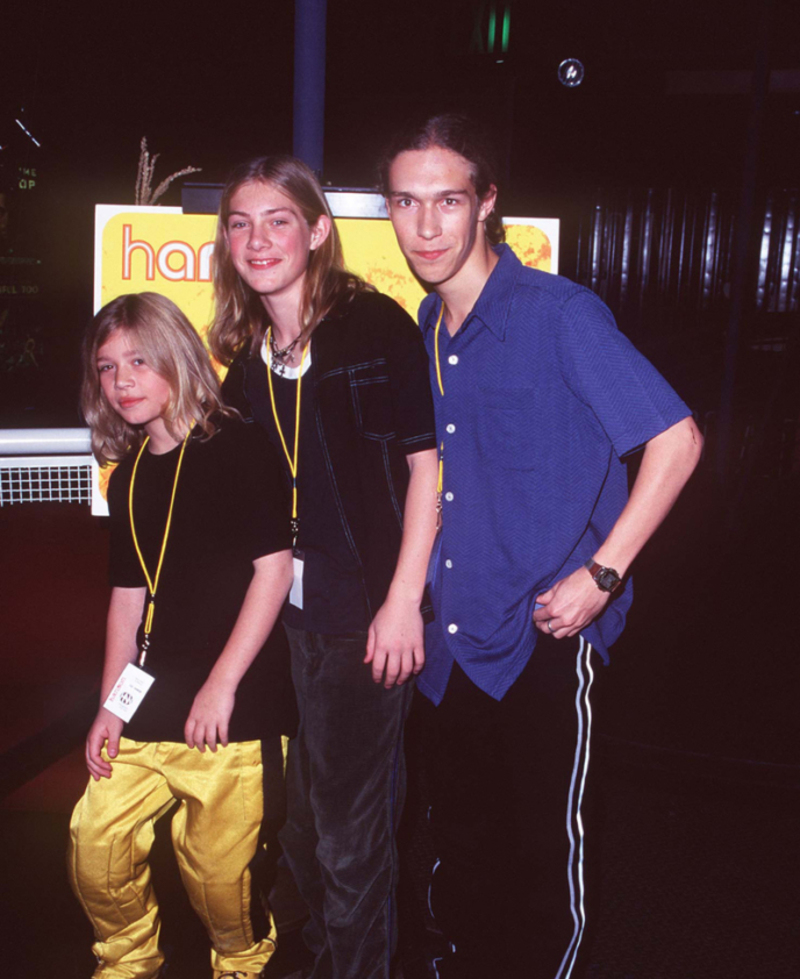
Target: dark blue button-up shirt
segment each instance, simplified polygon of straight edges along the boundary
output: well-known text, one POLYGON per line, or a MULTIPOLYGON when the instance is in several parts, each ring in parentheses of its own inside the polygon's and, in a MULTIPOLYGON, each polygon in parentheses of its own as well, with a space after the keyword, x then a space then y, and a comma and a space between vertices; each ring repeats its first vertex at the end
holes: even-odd
MULTIPOLYGON (((508 246, 499 246, 499 260, 470 315, 452 338, 442 324, 438 343, 445 396, 440 395, 436 378, 434 328, 442 302, 434 292, 423 301, 419 318, 429 355, 438 441, 444 444, 443 525, 432 555, 429 576, 436 618, 426 629, 426 666, 417 683, 434 704, 441 701, 455 659, 478 687, 500 700, 524 667, 537 642, 532 616, 536 596, 591 558, 610 532, 627 500, 627 474, 622 458, 691 413, 663 378, 618 330, 609 310, 593 293, 563 278, 524 267, 508 246)), ((583 635, 603 655, 621 632, 633 594, 629 580, 583 635)))

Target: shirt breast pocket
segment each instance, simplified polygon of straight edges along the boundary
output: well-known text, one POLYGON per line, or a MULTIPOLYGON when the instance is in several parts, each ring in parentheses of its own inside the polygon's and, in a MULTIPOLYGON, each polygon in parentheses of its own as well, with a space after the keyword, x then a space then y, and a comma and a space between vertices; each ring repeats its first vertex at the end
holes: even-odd
POLYGON ((538 409, 535 389, 531 387, 483 387, 477 389, 476 406, 477 416, 476 423, 483 444, 492 446, 493 464, 502 469, 518 471, 531 471, 536 469, 537 423, 541 422, 541 413, 538 409))
POLYGON ((348 373, 351 401, 357 430, 365 438, 382 441, 390 440, 395 437, 391 391, 387 367, 385 360, 379 359, 372 362, 356 365, 348 369, 348 373))

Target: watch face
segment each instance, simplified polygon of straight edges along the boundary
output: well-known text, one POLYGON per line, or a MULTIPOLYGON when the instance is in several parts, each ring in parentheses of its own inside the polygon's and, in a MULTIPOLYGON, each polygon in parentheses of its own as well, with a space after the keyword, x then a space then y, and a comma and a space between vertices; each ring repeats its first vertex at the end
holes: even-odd
POLYGON ((610 592, 620 583, 620 579, 613 570, 603 568, 597 575, 595 579, 597 584, 602 590, 610 592))

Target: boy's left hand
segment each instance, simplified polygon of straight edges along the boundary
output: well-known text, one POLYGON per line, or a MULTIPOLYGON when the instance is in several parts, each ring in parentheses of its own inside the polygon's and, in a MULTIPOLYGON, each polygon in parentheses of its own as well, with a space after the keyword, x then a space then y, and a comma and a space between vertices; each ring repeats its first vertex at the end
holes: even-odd
POLYGON ((550 634, 559 639, 576 635, 599 615, 603 611, 609 600, 610 594, 599 589, 586 569, 581 567, 566 577, 556 582, 545 592, 537 596, 535 602, 541 606, 533 612, 534 626, 543 633, 550 634))
POLYGON ((229 722, 234 708, 235 692, 208 679, 197 693, 184 728, 184 733, 187 746, 205 752, 206 745, 215 753, 218 745, 227 746, 229 722))
POLYGON ((404 683, 411 676, 420 673, 425 664, 424 645, 424 628, 418 601, 406 601, 389 597, 379 610, 369 628, 365 664, 372 664, 372 677, 375 683, 382 683, 387 688, 404 683))

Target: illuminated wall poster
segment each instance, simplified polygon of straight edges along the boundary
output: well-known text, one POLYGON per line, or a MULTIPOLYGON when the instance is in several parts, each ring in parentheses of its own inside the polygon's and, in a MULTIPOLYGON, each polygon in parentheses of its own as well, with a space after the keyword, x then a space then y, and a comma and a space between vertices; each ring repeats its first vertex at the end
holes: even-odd
MULTIPOLYGON (((203 336, 213 318, 213 292, 211 283, 216 216, 184 214, 179 208, 98 205, 96 209, 94 310, 125 292, 156 291, 175 301, 203 336)), ((388 218, 336 217, 348 267, 394 298, 414 317, 425 292, 410 271, 400 251, 388 218)), ((559 229, 558 219, 509 218, 505 220, 508 242, 524 264, 550 272, 557 272, 559 229)))
MULTIPOLYGON (((180 208, 97 205, 95 219, 95 252, 94 311, 118 296, 130 292, 153 291, 167 296, 179 306, 204 339, 213 318, 213 245, 216 227, 216 215, 184 214, 180 208)), ((399 302, 414 318, 425 293, 402 256, 380 195, 368 193, 329 194, 329 198, 342 198, 334 208, 347 267, 399 302), (366 212, 375 216, 348 216, 366 212)), ((558 272, 559 219, 509 218, 505 220, 507 240, 524 264, 550 272, 558 272)), ((103 495, 108 476, 101 473, 93 506, 93 513, 108 513, 103 495)))

